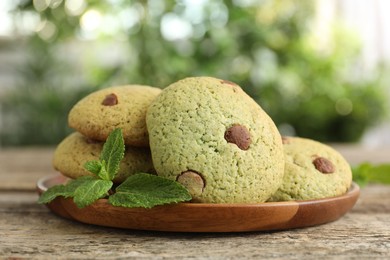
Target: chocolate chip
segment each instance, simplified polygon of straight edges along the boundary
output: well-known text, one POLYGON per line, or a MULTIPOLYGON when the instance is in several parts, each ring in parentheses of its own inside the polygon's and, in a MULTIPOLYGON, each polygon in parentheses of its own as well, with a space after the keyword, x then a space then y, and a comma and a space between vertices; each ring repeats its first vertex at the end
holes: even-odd
POLYGON ((118 104, 118 100, 117 96, 113 93, 108 95, 107 95, 103 101, 102 100, 102 105, 107 106, 113 106, 117 104, 118 104))
POLYGON ((228 128, 225 132, 224 137, 227 142, 236 144, 241 150, 248 150, 251 143, 251 139, 249 131, 246 127, 241 125, 236 124, 228 128))
POLYGON ((182 173, 177 177, 177 181, 180 183, 185 187, 186 187, 192 196, 200 196, 203 192, 205 186, 205 182, 202 176, 197 172, 192 170, 189 170, 182 173))
POLYGON ((317 158, 313 160, 313 164, 317 170, 324 174, 333 173, 335 170, 335 168, 332 162, 325 158, 321 157, 317 157, 317 158))
POLYGON ((226 80, 222 80, 221 83, 223 84, 227 84, 235 86, 237 86, 237 84, 231 81, 226 80))

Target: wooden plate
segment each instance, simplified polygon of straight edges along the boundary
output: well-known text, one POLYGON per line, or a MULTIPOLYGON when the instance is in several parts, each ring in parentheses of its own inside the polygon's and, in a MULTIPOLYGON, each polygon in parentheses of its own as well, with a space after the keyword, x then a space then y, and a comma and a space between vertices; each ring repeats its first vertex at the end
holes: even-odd
MULTIPOLYGON (((105 199, 101 199, 87 207, 80 209, 74 204, 72 199, 66 199, 59 197, 47 205, 50 210, 59 216, 84 223, 110 227, 129 229, 163 231, 186 232, 235 232, 280 230, 312 226, 327 223, 338 219, 349 211, 357 201, 360 190, 358 185, 353 183, 348 192, 341 196, 314 200, 282 202, 271 202, 255 204, 215 204, 193 203, 184 203, 155 207, 150 209, 114 207, 105 199)), ((37 184, 38 193, 40 194, 51 186, 64 183, 67 179, 61 175, 54 175, 40 179, 37 184)))

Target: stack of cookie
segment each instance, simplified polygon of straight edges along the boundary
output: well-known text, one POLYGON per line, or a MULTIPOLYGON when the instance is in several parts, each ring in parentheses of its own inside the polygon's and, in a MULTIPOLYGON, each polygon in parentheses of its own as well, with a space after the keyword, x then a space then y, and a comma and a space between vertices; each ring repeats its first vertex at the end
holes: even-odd
POLYGON ((177 181, 187 188, 191 194, 194 202, 207 203, 259 203, 269 201, 302 200, 322 198, 341 195, 347 191, 352 181, 351 169, 346 161, 337 151, 326 145, 308 139, 288 137, 282 138, 273 121, 254 100, 250 97, 236 84, 229 81, 208 77, 194 77, 184 79, 174 83, 162 90, 147 86, 127 86, 107 88, 91 94, 77 103, 69 113, 69 125, 77 131, 66 138, 57 148, 54 157, 54 165, 56 169, 72 179, 89 173, 82 167, 86 161, 98 159, 104 141, 114 128, 121 128, 125 138, 126 153, 118 175, 115 181, 120 182, 136 172, 156 173, 160 176, 177 181))
POLYGON ((86 175, 92 175, 83 167, 86 162, 92 160, 98 160, 104 143, 110 133, 116 128, 121 128, 124 138, 126 148, 124 158, 121 163, 119 171, 114 181, 118 183, 122 182, 129 176, 137 172, 155 173, 151 157, 145 119, 147 108, 150 104, 160 93, 161 89, 148 86, 136 85, 127 85, 103 89, 92 93, 81 100, 72 108, 68 116, 68 122, 70 127, 77 130, 62 141, 55 150, 53 162, 54 168, 69 178, 75 178, 86 175))

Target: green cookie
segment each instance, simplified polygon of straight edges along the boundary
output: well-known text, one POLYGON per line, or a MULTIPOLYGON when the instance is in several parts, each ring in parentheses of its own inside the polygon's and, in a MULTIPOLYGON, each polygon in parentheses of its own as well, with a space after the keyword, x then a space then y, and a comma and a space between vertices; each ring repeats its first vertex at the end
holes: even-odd
POLYGON ((257 203, 266 201, 279 187, 283 179, 284 167, 284 157, 281 137, 274 123, 255 101, 248 96, 239 86, 231 82, 209 77, 195 77, 181 80, 167 87, 152 103, 148 110, 146 119, 153 161, 156 170, 159 175, 179 182, 188 188, 193 197, 194 201, 206 203, 257 203))
POLYGON ((306 200, 323 198, 337 196, 344 194, 351 187, 352 177, 351 169, 348 163, 339 152, 328 146, 313 140, 295 137, 283 137, 286 164, 285 167, 285 173, 283 183, 277 192, 271 197, 270 201, 306 200))
POLYGON ((146 126, 145 117, 147 108, 150 104, 161 91, 161 89, 147 86, 137 85, 126 85, 107 88, 94 92, 85 97, 76 104, 71 110, 68 117, 69 126, 86 136, 94 140, 105 141, 110 133, 117 128, 121 128, 123 133, 124 140, 126 145, 148 147, 148 136, 146 126))

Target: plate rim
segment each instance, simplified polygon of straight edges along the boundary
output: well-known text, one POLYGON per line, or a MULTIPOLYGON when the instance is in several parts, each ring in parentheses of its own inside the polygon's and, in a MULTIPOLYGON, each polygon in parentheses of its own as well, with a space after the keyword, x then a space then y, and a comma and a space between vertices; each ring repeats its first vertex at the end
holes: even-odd
MULTIPOLYGON (((323 224, 337 220, 348 212, 354 206, 360 195, 360 186, 353 181, 351 186, 347 192, 343 195, 312 200, 289 201, 254 203, 224 203, 222 204, 185 202, 158 206, 149 209, 141 208, 134 208, 116 207, 109 204, 107 199, 100 199, 89 206, 81 209, 78 209, 71 198, 66 199, 62 197, 57 198, 46 206, 54 213, 65 218, 88 224, 129 229, 161 231, 188 232, 235 232, 258 231, 284 230, 294 228, 301 228, 323 224), (277 212, 285 210, 289 212, 290 216, 289 221, 285 221, 280 225, 274 224, 267 226, 252 227, 248 228, 232 227, 227 226, 224 228, 220 227, 208 228, 207 224, 203 227, 197 227, 192 229, 186 228, 173 228, 154 226, 137 226, 133 224, 129 224, 123 225, 115 223, 108 223, 98 219, 98 220, 91 221, 83 215, 89 215, 91 211, 99 214, 102 208, 110 210, 117 214, 143 215, 153 217, 155 213, 160 214, 164 213, 170 215, 175 213, 201 211, 206 211, 211 214, 225 213, 240 214, 240 211, 247 212, 272 212, 277 212), (337 205, 343 201, 347 202, 347 206, 341 207, 342 209, 334 214, 327 213, 319 219, 310 219, 307 209, 315 206, 316 208, 323 207, 329 207, 330 204, 337 205), (299 221, 302 216, 309 219, 305 224, 299 221)), ((37 182, 37 190, 39 195, 51 185, 46 185, 47 182, 60 179, 66 180, 69 179, 60 174, 51 175, 40 178, 37 182)), ((62 184, 58 182, 54 184, 62 184)))
MULTIPOLYGON (((341 195, 331 197, 327 197, 318 199, 304 200, 297 200, 285 201, 273 202, 251 203, 207 203, 185 202, 177 203, 168 205, 184 205, 194 207, 244 207, 249 207, 271 205, 269 206, 292 204, 297 204, 295 203, 304 204, 310 204, 314 203, 327 202, 331 200, 338 200, 346 197, 347 196, 352 196, 356 193, 360 193, 360 187, 356 182, 352 182, 350 187, 347 192, 341 195)), ((54 175, 48 175, 43 177, 38 180, 36 185, 39 194, 45 191, 49 188, 45 183, 47 181, 55 178, 62 177, 65 179, 69 179, 59 174, 54 175)), ((99 199, 94 203, 108 203, 108 199, 99 199)), ((135 209, 133 208, 120 207, 126 209, 135 209)), ((167 206, 167 205, 156 206, 156 207, 167 206)))

